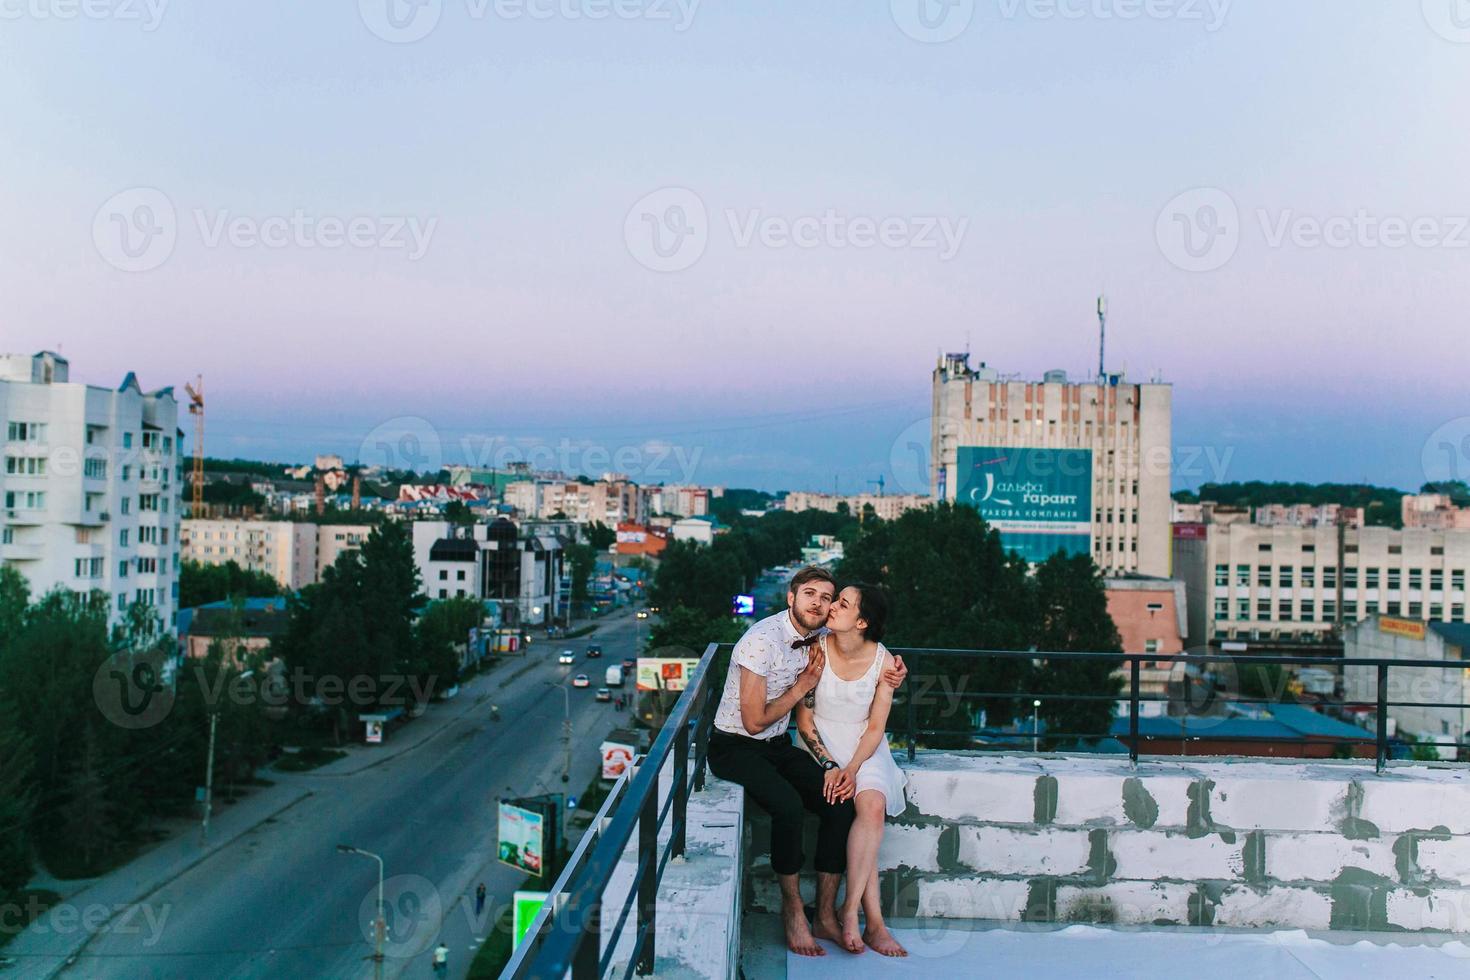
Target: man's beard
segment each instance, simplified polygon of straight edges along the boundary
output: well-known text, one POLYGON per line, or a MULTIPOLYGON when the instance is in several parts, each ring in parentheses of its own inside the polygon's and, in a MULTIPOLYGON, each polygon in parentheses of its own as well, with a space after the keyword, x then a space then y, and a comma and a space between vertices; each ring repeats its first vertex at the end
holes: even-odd
POLYGON ((794 616, 800 626, 807 631, 810 632, 820 628, 826 623, 826 617, 819 616, 814 620, 808 618, 808 616, 799 610, 793 610, 794 616))

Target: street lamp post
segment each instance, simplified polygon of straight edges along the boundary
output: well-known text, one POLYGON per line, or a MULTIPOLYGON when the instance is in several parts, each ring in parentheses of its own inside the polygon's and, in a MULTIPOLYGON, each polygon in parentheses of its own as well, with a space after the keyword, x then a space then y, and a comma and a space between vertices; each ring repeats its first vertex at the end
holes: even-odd
POLYGON ((548 681, 544 682, 547 686, 560 688, 564 695, 564 713, 563 732, 564 754, 564 767, 561 779, 562 783, 568 783, 570 779, 572 728, 570 714, 570 692, 567 686, 548 681))
POLYGON ((384 903, 384 862, 380 855, 344 844, 338 844, 336 848, 339 852, 364 856, 376 860, 378 864, 379 873, 377 897, 377 915, 375 925, 374 980, 382 980, 383 970, 383 944, 385 932, 384 903))
POLYGON ((1039 709, 1041 702, 1038 698, 1033 701, 1033 753, 1038 752, 1039 718, 1039 709))

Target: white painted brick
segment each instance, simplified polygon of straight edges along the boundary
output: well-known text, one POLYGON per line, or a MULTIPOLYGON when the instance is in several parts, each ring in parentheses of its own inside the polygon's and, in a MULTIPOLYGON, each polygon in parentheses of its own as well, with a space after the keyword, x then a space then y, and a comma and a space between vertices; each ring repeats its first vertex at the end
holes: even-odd
POLYGON ((1389 924, 1410 930, 1431 930, 1457 932, 1470 931, 1470 889, 1434 889, 1425 897, 1407 889, 1395 889, 1387 895, 1387 915, 1389 924))
POLYGON ((1042 829, 1034 832, 995 827, 963 826, 959 826, 959 861, 966 866, 982 873, 1008 875, 1068 875, 1086 871, 1090 850, 1089 832, 1083 830, 1042 829))
POLYGON ((1156 801, 1159 811, 1154 829, 1169 827, 1186 827, 1188 822, 1188 810, 1190 805, 1189 788, 1195 780, 1184 776, 1156 774, 1149 772, 1147 765, 1140 765, 1138 775, 1144 787, 1156 801))
POLYGON ((939 872, 938 851, 939 840, 943 827, 936 825, 903 825, 890 823, 885 826, 878 859, 879 870, 892 870, 904 865, 919 871, 930 872, 939 872))
POLYGON ((1031 773, 977 769, 964 771, 911 769, 908 773, 907 799, 923 814, 945 820, 1030 824, 1034 822, 1034 792, 1037 778, 1042 774, 1039 769, 1031 773))
POLYGON ((1080 922, 1109 921, 1119 924, 1146 925, 1162 919, 1187 925, 1189 918, 1189 899, 1195 890, 1191 885, 1137 881, 1115 881, 1099 887, 1058 886, 1056 901, 1056 916, 1059 921, 1075 921, 1080 922), (1108 913, 1105 917, 1098 914, 1104 910, 1108 913))
POLYGON ((1027 902, 1029 888, 1026 882, 1014 880, 984 879, 972 877, 935 880, 921 880, 918 884, 918 906, 917 913, 918 917, 981 919, 1007 921, 1019 920, 1027 902))
POLYGON ((1262 779, 1234 778, 1226 771, 1211 774, 1216 784, 1211 795, 1210 812, 1214 823, 1240 831, 1263 830, 1333 832, 1346 814, 1347 783, 1283 778, 1262 779))
POLYGON ((1459 836, 1446 840, 1420 840, 1417 847, 1418 859, 1417 864, 1425 873, 1446 880, 1470 886, 1470 837, 1459 836))
POLYGON ((1233 886, 1224 891, 1214 913, 1214 926, 1221 927, 1329 929, 1331 921, 1331 901, 1327 895, 1310 889, 1275 885, 1261 892, 1246 886, 1233 886))
POLYGON ((1391 839, 1366 840, 1351 840, 1334 833, 1265 835, 1265 870, 1268 877, 1281 882, 1332 882, 1345 868, 1358 868, 1393 880, 1397 880, 1397 867, 1391 839))
POLYGON ((1383 833, 1397 833, 1414 829, 1428 829, 1444 825, 1452 834, 1470 834, 1470 782, 1449 780, 1417 781, 1398 777, 1396 773, 1381 777, 1365 776, 1359 781, 1364 791, 1360 817, 1376 825, 1383 833))
POLYGON ((1055 823, 1062 826, 1080 826, 1090 824, 1116 825, 1126 823, 1122 794, 1124 779, 1123 775, 1093 775, 1073 772, 1057 773, 1058 789, 1055 823))
POLYGON ((1151 881, 1162 878, 1186 881, 1205 880, 1231 880, 1240 878, 1244 870, 1243 848, 1245 835, 1237 835, 1236 844, 1228 844, 1215 834, 1192 839, 1185 834, 1148 831, 1116 831, 1111 836, 1108 844, 1117 864, 1115 878, 1151 881))

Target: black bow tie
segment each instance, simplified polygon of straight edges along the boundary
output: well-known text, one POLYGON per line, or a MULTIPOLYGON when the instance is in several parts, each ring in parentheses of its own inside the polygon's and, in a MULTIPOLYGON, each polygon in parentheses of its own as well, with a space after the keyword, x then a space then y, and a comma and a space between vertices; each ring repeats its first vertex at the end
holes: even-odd
POLYGON ((791 650, 805 649, 817 643, 820 639, 819 634, 814 634, 806 638, 792 641, 791 646, 791 650))

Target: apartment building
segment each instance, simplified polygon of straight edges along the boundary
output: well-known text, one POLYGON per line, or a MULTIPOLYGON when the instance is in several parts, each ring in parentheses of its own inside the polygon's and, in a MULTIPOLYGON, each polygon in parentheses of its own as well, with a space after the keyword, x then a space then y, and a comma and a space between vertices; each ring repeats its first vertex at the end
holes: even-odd
POLYGON ((723 495, 722 488, 709 488, 693 486, 668 485, 644 488, 647 496, 645 506, 647 515, 668 515, 676 517, 690 517, 709 515, 712 500, 723 495))
POLYGON ((852 495, 839 495, 795 491, 787 494, 783 502, 783 509, 790 511, 817 510, 833 513, 838 512, 841 504, 846 504, 849 513, 860 517, 870 506, 875 516, 883 520, 894 520, 909 510, 926 508, 932 505, 932 498, 921 494, 904 494, 884 495, 868 493, 852 495))
POLYGON ((304 522, 232 520, 188 519, 182 522, 182 555, 185 560, 211 565, 221 565, 234 561, 244 569, 269 575, 285 588, 295 591, 318 580, 318 527, 304 522))
POLYGON ((546 625, 561 617, 563 600, 561 589, 565 540, 555 529, 555 523, 523 522, 519 525, 503 517, 487 524, 456 527, 445 521, 420 520, 412 523, 413 550, 427 594, 432 598, 453 598, 462 594, 498 602, 508 625, 546 625))
POLYGON ((58 587, 77 592, 106 592, 113 624, 118 622, 133 602, 153 607, 168 627, 173 621, 178 592, 182 471, 182 434, 178 428, 178 407, 171 386, 145 393, 132 372, 114 389, 69 381, 69 361, 52 351, 31 355, 0 355, 0 422, 4 459, 0 472, 0 561, 24 575, 34 597, 58 587))
MULTIPOLYGON (((1470 649, 1470 626, 1457 622, 1407 620, 1376 614, 1345 630, 1345 657, 1419 661, 1449 661, 1453 667, 1393 667, 1388 674, 1388 717, 1396 731, 1434 742, 1470 742, 1470 709, 1451 706, 1470 704, 1470 671, 1463 667, 1470 649)), ((1376 667, 1346 667, 1343 671, 1343 700, 1373 706, 1378 696, 1376 667)), ((1443 745, 1436 748, 1441 759, 1454 760, 1465 758, 1455 747, 1443 745)))
POLYGON ((1441 494, 1404 495, 1401 502, 1402 525, 1407 529, 1459 530, 1470 530, 1470 507, 1457 506, 1450 496, 1441 494))
POLYGON ((1466 623, 1466 576, 1470 569, 1470 532, 1414 529, 1269 526, 1238 524, 1181 525, 1175 528, 1175 564, 1187 586, 1191 635, 1215 642, 1226 640, 1323 641, 1341 634, 1334 627, 1345 627, 1377 615, 1466 623), (1197 623, 1204 633, 1193 632, 1197 623))
POLYGON ((643 519, 645 497, 638 485, 622 480, 583 483, 579 481, 545 480, 523 480, 506 485, 503 500, 526 518, 550 519, 557 515, 579 523, 603 523, 610 527, 622 522, 640 523, 643 519))
POLYGON ((321 524, 313 525, 316 529, 316 577, 315 581, 319 581, 325 570, 336 562, 341 555, 347 552, 360 550, 374 529, 374 525, 352 524, 321 524))
POLYGON ((1289 505, 1283 504, 1269 504, 1255 507, 1253 517, 1254 523, 1265 526, 1334 527, 1340 522, 1352 527, 1363 527, 1365 515, 1363 508, 1348 507, 1333 503, 1320 505, 1302 504, 1289 505))
POLYGON ((1170 495, 1172 386, 1161 382, 1130 384, 1120 373, 1073 383, 1063 371, 1048 371, 1040 382, 1005 377, 983 363, 972 370, 968 354, 944 354, 934 371, 931 437, 931 494, 934 499, 975 506, 1000 533, 1006 545, 1036 562, 1056 553, 1089 554, 1105 573, 1133 572, 1163 577, 1170 575, 1170 495))

